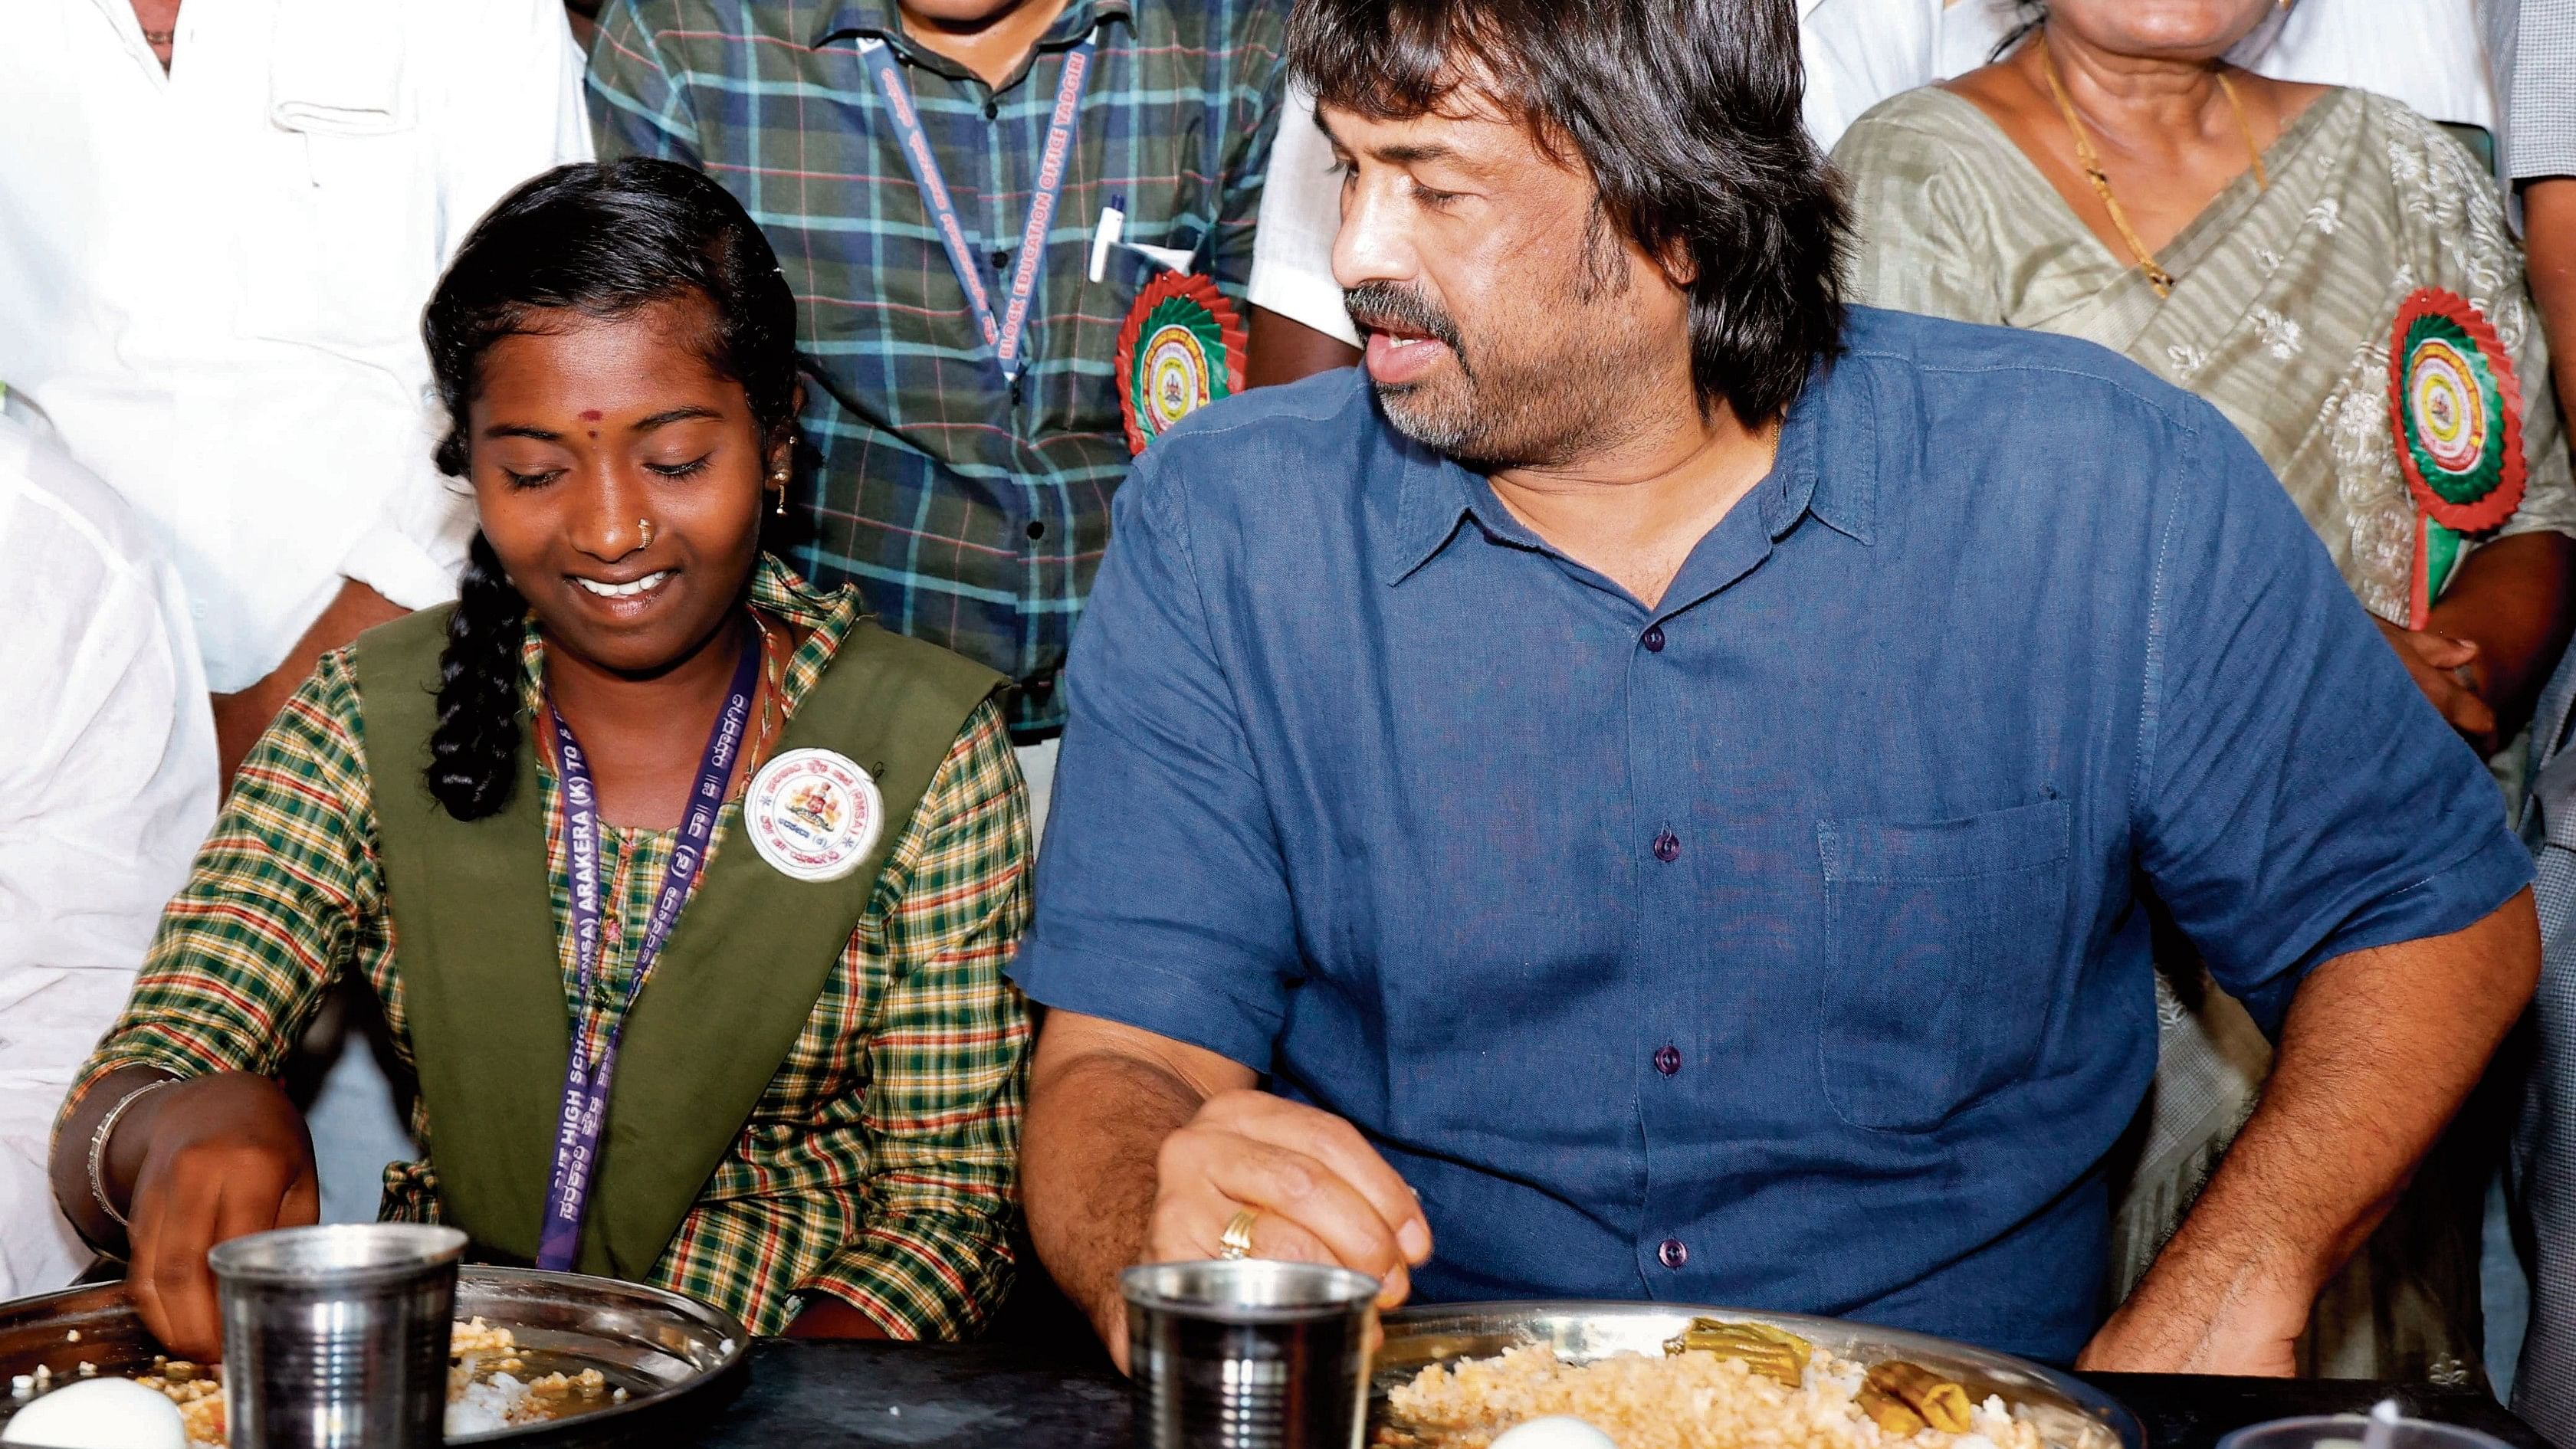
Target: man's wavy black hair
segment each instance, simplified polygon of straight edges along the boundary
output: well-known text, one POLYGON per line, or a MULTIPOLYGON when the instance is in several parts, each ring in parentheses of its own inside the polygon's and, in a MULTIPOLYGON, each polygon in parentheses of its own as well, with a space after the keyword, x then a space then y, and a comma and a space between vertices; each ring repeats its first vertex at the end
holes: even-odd
POLYGON ((1526 126, 1550 156, 1589 168, 1605 218, 1651 257, 1688 257, 1693 378, 1705 406, 1722 398, 1749 427, 1776 417, 1798 394, 1813 361, 1836 352, 1844 317, 1842 273, 1849 223, 1836 178, 1802 125, 1803 75, 1794 0, 1298 0, 1288 32, 1292 66, 1321 102, 1375 119, 1405 119, 1486 100, 1526 126))

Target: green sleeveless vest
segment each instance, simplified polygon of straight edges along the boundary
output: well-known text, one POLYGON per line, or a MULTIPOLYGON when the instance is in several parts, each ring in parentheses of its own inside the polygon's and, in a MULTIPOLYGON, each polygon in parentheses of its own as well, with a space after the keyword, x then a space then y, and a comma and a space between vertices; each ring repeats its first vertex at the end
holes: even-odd
MULTIPOLYGON (((626 1025, 577 1261, 580 1271, 638 1281, 649 1273, 744 1126, 797 1037, 866 908, 883 865, 971 712, 1004 682, 995 674, 944 650, 859 621, 788 722, 774 749, 830 748, 860 763, 878 781, 889 815, 877 845, 854 873, 833 882, 798 882, 769 867, 735 825, 726 828, 626 1025)), ((531 1262, 538 1246, 570 1040, 531 722, 523 713, 517 787, 502 812, 475 822, 457 822, 428 792, 423 775, 436 714, 435 688, 452 605, 420 612, 361 635, 353 655, 397 960, 443 1213, 484 1255, 531 1262)))

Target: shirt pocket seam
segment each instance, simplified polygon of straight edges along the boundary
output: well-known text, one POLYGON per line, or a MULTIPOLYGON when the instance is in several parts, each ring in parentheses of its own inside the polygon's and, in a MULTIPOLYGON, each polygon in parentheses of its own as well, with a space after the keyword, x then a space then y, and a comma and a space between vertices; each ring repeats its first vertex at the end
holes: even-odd
POLYGON ((1821 820, 1816 826, 1824 878, 1828 883, 1944 881, 2013 873, 2061 863, 2071 855, 2072 806, 2066 799, 2054 797, 2027 805, 1921 823, 1885 819, 1821 820))
MULTIPOLYGON (((2073 803, 2054 795, 2033 804, 1922 823, 1878 818, 1819 820, 1816 829, 1824 882, 1824 934, 1830 960, 1818 986, 1816 1065, 1819 1096, 1844 1126, 1879 1137, 1917 1137, 2011 1085, 2011 1073, 2029 1071, 2055 1019, 2054 996, 2038 1001, 2038 1019, 2023 1046, 1997 1053, 1992 1064, 1968 1058, 1966 1042, 1948 1048, 1963 1053, 1938 1093, 1926 1095, 1941 1106, 1922 1120, 1869 1121, 1861 1087, 1847 1080, 1837 1090, 1836 1027, 1852 1025, 1855 1006, 1845 932, 1866 930, 1838 898, 1837 886, 1936 885, 1971 882, 2037 872, 2058 874, 2055 914, 2029 937, 2034 949, 2054 949, 2064 913, 2063 867, 2072 856, 2073 803), (1979 1080, 1981 1066, 1994 1078, 1979 1080)), ((1981 915, 1940 944, 1967 970, 1991 964, 2000 954, 1995 922, 1981 915)), ((1924 1001, 1924 1015, 1936 1025, 1971 1004, 1962 1001, 1963 975, 1954 969, 1924 1001)))

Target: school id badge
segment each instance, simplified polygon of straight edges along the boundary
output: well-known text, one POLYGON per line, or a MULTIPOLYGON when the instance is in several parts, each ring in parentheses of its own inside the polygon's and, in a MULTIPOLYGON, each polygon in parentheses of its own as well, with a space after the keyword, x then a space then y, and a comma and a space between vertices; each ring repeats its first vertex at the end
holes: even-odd
POLYGON ((845 756, 825 748, 804 748, 783 752, 763 766, 750 785, 744 801, 745 830, 762 859, 781 873, 799 881, 824 882, 843 878, 854 872, 882 837, 886 813, 882 794, 869 772, 845 756))

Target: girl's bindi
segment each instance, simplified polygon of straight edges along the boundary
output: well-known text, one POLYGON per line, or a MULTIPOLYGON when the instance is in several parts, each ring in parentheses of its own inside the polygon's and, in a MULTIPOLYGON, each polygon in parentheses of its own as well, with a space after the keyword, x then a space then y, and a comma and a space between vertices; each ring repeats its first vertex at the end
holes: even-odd
POLYGON ((582 420, 589 422, 596 422, 602 420, 604 414, 602 410, 596 409, 583 410, 579 415, 582 420))

